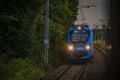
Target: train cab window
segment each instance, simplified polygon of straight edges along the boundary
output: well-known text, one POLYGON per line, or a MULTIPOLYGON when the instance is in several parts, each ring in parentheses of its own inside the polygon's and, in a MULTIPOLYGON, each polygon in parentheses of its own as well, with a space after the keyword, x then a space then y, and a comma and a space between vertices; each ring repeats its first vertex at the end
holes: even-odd
POLYGON ((77 43, 82 42, 87 42, 89 33, 87 31, 83 31, 81 32, 76 33, 72 32, 71 35, 71 41, 75 43, 76 43, 79 42, 77 43))

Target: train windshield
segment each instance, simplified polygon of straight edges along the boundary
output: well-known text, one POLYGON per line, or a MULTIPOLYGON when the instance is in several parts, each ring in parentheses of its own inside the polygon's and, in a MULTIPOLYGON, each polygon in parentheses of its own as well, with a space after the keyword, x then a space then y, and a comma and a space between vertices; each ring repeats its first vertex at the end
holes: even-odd
POLYGON ((88 32, 82 32, 78 33, 73 33, 71 34, 71 38, 72 42, 87 42, 88 36, 88 32))

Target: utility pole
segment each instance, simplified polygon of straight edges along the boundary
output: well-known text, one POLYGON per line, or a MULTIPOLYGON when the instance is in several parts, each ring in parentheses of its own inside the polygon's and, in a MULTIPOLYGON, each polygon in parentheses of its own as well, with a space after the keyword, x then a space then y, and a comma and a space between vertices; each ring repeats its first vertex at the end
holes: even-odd
POLYGON ((97 37, 98 33, 98 26, 96 24, 95 29, 95 39, 97 42, 98 39, 98 35, 97 37))
POLYGON ((48 64, 48 53, 49 49, 48 51, 49 41, 49 0, 46 0, 46 10, 45 14, 46 12, 45 17, 45 37, 44 41, 45 47, 45 63, 48 64))

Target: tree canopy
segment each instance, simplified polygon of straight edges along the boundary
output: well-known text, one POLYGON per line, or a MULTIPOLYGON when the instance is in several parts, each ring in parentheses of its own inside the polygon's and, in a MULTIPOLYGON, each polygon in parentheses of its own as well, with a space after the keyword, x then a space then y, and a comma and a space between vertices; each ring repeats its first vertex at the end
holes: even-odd
MULTIPOLYGON (((30 76, 32 75, 31 79, 34 80, 38 80, 38 79, 46 74, 46 69, 44 65, 44 43, 45 15, 45 0, 0 0, 0 49, 1 47, 0 54, 0 74, 4 75, 0 78, 3 80, 23 80, 25 77, 25 80, 29 80, 30 76), (36 72, 37 75, 33 75, 30 73, 32 72, 36 72), (28 66, 26 65, 30 65, 31 67, 27 68, 28 66), (7 72, 8 74, 5 73, 7 72)), ((54 67, 62 63, 63 58, 65 54, 65 49, 64 45, 65 41, 65 36, 68 28, 72 25, 73 25, 73 22, 76 18, 77 6, 78 0, 56 0, 54 1, 50 0, 49 3, 50 14, 49 15, 49 28, 50 26, 49 33, 50 38, 49 51, 49 59, 50 63, 48 65, 47 69, 48 71, 54 67)))

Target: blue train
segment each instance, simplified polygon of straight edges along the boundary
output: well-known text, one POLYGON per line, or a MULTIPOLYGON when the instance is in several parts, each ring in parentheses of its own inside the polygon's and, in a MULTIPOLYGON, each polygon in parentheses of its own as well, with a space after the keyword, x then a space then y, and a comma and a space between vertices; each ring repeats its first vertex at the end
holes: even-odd
POLYGON ((89 26, 85 25, 75 25, 77 26, 72 26, 68 31, 67 36, 68 50, 68 55, 70 59, 86 59, 90 58, 93 54, 93 44, 92 46, 93 33, 91 29, 90 30, 89 26))

